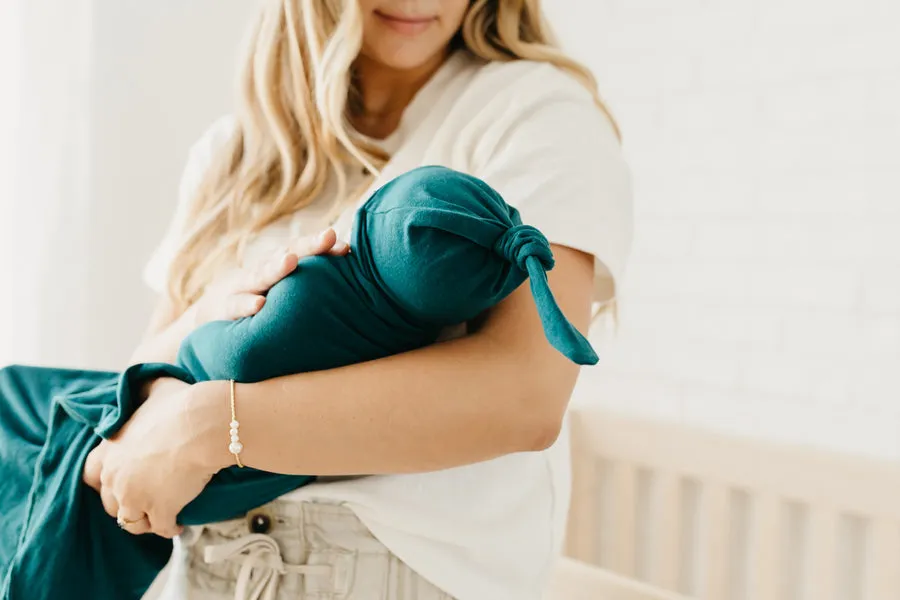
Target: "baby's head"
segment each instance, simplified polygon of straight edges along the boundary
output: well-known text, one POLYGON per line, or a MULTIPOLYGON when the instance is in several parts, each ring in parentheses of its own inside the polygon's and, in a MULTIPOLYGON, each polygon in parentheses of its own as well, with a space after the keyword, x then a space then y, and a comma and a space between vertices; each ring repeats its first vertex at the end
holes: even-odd
MULTIPOLYGON (((517 210, 507 204, 499 194, 482 180, 445 167, 427 166, 415 169, 396 178, 382 187, 365 203, 358 217, 366 239, 356 241, 368 247, 373 271, 387 293, 416 319, 443 324, 453 324, 473 318, 508 295, 528 277, 520 261, 509 261, 513 247, 497 243, 502 239, 511 240, 506 233, 522 224, 517 210)), ((544 239, 545 254, 549 256, 549 247, 544 239)))
POLYGON ((523 225, 518 211, 504 201, 500 194, 480 179, 441 166, 425 166, 401 175, 378 189, 359 211, 354 232, 355 250, 383 291, 408 313, 409 318, 426 324, 449 325, 471 320, 509 295, 530 276, 534 295, 548 338, 558 349, 577 362, 596 362, 596 355, 581 335, 571 327, 556 305, 548 286, 545 272, 553 268, 553 256, 547 239, 534 227, 523 225))

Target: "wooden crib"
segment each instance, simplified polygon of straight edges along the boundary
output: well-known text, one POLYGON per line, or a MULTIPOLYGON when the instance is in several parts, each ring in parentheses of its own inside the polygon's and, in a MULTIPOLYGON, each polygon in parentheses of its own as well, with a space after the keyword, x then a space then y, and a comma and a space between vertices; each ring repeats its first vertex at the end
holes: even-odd
POLYGON ((579 562, 573 571, 567 562, 561 563, 552 598, 577 600, 664 599, 665 589, 703 600, 900 600, 900 465, 751 440, 622 416, 600 410, 584 409, 573 411, 573 498, 566 554, 579 562), (575 582, 580 573, 582 584, 575 585, 582 594, 561 591, 566 581, 575 582), (607 591, 617 576, 623 592, 607 591), (647 586, 627 595, 638 581, 647 586))

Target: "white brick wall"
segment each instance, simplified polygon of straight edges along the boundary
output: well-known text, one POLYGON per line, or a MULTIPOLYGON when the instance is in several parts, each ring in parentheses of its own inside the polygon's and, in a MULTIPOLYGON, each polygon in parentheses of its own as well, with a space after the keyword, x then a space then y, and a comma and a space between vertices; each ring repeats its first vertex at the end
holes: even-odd
POLYGON ((602 344, 602 364, 584 374, 575 400, 739 433, 900 459, 900 3, 890 0, 680 0, 602 0, 595 2, 559 0, 545 3, 564 45, 596 71, 603 92, 619 119, 635 180, 637 228, 632 262, 622 289, 619 333, 602 344))

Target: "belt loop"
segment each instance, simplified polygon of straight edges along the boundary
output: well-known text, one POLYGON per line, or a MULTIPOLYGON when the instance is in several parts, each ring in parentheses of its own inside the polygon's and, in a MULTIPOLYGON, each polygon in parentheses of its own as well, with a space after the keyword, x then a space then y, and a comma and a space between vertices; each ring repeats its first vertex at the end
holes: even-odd
POLYGON ((358 566, 358 556, 355 552, 351 554, 343 553, 335 557, 333 564, 333 574, 332 578, 335 594, 342 596, 346 596, 351 592, 355 577, 355 571, 358 566))

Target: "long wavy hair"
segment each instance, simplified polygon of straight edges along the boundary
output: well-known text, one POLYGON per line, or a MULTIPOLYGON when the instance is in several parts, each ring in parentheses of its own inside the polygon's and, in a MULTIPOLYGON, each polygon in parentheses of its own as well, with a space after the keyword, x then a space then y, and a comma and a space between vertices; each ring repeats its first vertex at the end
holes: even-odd
MULTIPOLYGON (((245 244, 264 228, 313 202, 329 180, 337 182, 338 198, 356 199, 347 189, 346 174, 348 165, 367 168, 373 178, 390 157, 348 126, 348 99, 354 95, 352 67, 363 43, 362 16, 356 0, 268 0, 249 36, 244 63, 239 75, 236 126, 228 142, 220 148, 192 198, 186 223, 191 223, 169 271, 168 293, 175 307, 183 311, 199 297, 221 268, 242 260, 245 244)), ((550 63, 575 76, 594 96, 597 104, 616 125, 597 93, 596 82, 589 70, 560 51, 536 0, 473 0, 454 41, 476 56, 489 61, 529 60, 550 63)))

